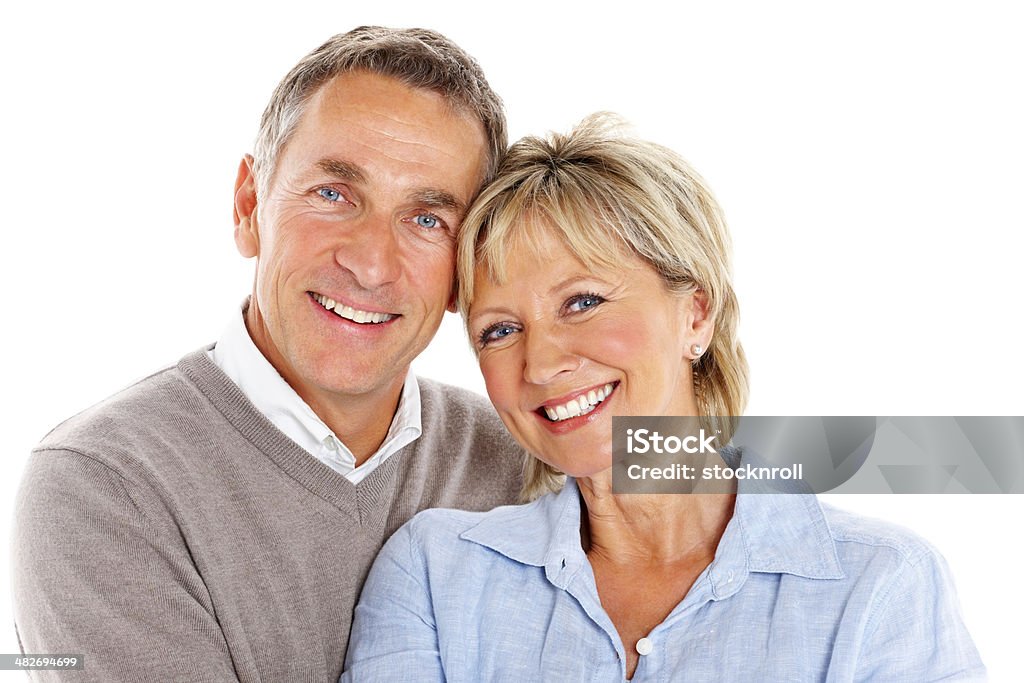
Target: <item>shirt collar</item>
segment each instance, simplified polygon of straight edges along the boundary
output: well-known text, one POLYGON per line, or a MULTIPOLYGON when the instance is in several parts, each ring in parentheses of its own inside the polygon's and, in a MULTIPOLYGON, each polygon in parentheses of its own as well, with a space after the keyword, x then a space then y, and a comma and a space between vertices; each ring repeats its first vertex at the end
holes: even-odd
MULTIPOLYGON (((714 598, 721 599, 737 592, 751 572, 788 574, 813 579, 840 579, 844 577, 832 535, 818 500, 813 494, 752 493, 745 481, 741 479, 733 515, 720 542, 708 574, 714 598)), ((568 478, 560 493, 545 496, 527 505, 499 508, 486 515, 479 523, 462 534, 462 538, 492 549, 515 561, 532 566, 543 566, 552 582, 563 588, 586 559, 580 542, 580 522, 581 508, 577 484, 572 478, 568 478)))
MULTIPOLYGON (((211 358, 243 392, 258 410, 291 439, 310 453, 318 453, 327 442, 333 441, 338 448, 348 454, 348 449, 283 378, 252 341, 244 322, 244 313, 248 305, 248 298, 239 311, 234 315, 211 353, 211 358)), ((385 438, 377 452, 371 457, 371 461, 390 454, 421 436, 421 401, 418 383, 410 369, 406 376, 396 412, 385 438)))
POLYGON ((577 485, 574 479, 568 478, 561 492, 544 496, 526 505, 500 507, 486 514, 478 524, 464 532, 460 537, 496 551, 519 563, 546 568, 547 578, 563 589, 586 560, 581 544, 580 535, 581 507, 577 485))

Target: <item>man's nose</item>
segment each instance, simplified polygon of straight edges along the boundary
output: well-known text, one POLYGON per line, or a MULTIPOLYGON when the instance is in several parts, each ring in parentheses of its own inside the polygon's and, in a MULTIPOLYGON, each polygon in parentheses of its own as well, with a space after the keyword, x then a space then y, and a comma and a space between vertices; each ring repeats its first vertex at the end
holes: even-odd
POLYGON ((376 289, 394 282, 399 279, 401 272, 401 262, 398 239, 390 217, 371 214, 351 227, 346 239, 336 248, 335 259, 338 264, 350 272, 361 287, 368 290, 376 289))
POLYGON ((578 370, 582 362, 581 357, 572 350, 570 341, 564 337, 566 333, 535 329, 526 331, 524 367, 524 378, 528 383, 541 385, 550 383, 564 374, 570 374, 578 370))

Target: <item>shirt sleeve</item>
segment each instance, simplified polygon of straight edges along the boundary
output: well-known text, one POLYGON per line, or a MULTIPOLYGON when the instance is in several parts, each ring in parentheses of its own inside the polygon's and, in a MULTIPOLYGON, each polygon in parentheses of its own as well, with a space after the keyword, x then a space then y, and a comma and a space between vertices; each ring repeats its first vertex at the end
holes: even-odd
POLYGON ((444 681, 445 677, 440 657, 437 632, 424 559, 421 552, 415 547, 413 530, 414 520, 397 531, 382 548, 364 585, 360 601, 356 608, 342 683, 365 681, 444 681))
POLYGON ((978 652, 962 620, 954 585, 946 561, 935 551, 929 547, 920 553, 905 560, 886 589, 880 592, 874 614, 867 623, 864 645, 858 662, 856 680, 867 682, 906 680, 922 681, 986 681, 987 676, 978 652))
MULTIPOLYGON (((208 593, 180 532, 168 513, 163 513, 151 489, 137 487, 105 464, 87 455, 67 450, 35 451, 27 464, 16 504, 12 554, 15 621, 24 654, 83 654, 84 670, 73 673, 74 680, 89 681, 161 680, 228 681, 238 680, 208 593)), ((55 681, 69 675, 58 671, 33 671, 30 675, 35 681, 55 681)))

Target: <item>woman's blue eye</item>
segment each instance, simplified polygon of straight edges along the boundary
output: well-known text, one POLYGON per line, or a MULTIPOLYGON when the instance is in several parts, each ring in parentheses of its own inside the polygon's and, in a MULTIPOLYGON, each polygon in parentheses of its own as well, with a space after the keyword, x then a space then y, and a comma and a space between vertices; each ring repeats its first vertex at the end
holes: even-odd
POLYGON ((334 202, 339 201, 342 197, 341 193, 335 189, 329 188, 320 188, 317 192, 321 197, 330 202, 334 202))
POLYGON ((567 307, 570 311, 577 312, 589 310, 594 308, 604 302, 603 298, 597 295, 589 294, 585 295, 581 295, 571 298, 567 303, 567 307))
POLYGON ((435 216, 431 214, 418 214, 414 220, 419 227, 430 229, 438 227, 441 221, 435 216))
POLYGON ((516 327, 510 324, 505 323, 503 324, 497 324, 484 329, 480 334, 479 340, 481 347, 492 341, 499 341, 511 335, 517 331, 516 327))
POLYGON ((502 325, 488 330, 484 333, 487 339, 500 339, 508 336, 515 331, 510 325, 502 325))

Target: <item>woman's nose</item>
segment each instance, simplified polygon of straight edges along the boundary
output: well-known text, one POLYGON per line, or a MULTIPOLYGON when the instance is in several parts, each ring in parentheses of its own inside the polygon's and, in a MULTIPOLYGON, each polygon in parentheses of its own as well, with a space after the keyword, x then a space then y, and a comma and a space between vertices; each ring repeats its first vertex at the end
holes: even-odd
POLYGON ((551 334, 545 331, 527 331, 526 336, 524 367, 524 379, 531 384, 546 384, 554 380, 564 373, 570 374, 578 369, 582 362, 581 357, 572 351, 566 340, 557 335, 551 334))

